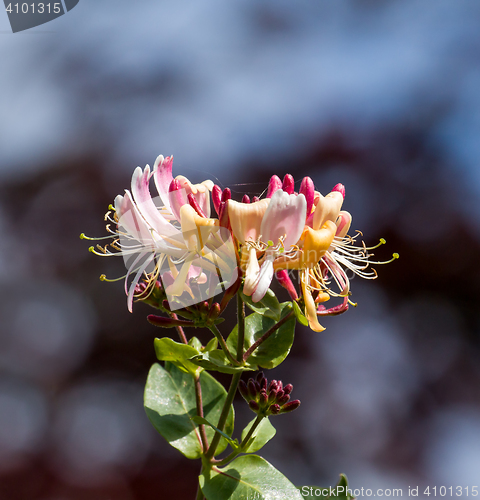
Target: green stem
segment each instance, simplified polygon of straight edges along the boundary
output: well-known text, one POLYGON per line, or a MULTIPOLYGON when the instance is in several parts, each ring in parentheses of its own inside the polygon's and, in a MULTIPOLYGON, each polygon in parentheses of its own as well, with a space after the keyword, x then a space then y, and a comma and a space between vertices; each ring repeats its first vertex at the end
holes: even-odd
MULTIPOLYGON (((203 404, 202 399, 202 393, 200 379, 200 373, 197 371, 194 376, 195 387, 196 403, 197 415, 204 418, 203 404)), ((206 435, 205 426, 204 424, 200 424, 199 427, 201 442, 204 454, 208 448, 208 440, 206 435)))
POLYGON ((243 364, 242 363, 236 360, 230 352, 222 335, 216 326, 217 325, 210 325, 209 328, 217 339, 223 351, 231 363, 235 365, 236 366, 240 366, 243 364))
POLYGON ((258 426, 264 417, 263 415, 258 415, 252 426, 245 437, 240 444, 238 449, 233 451, 233 452, 223 459, 215 463, 215 465, 220 467, 225 465, 238 455, 238 454, 243 452, 243 448, 247 445, 248 441, 250 440, 258 426))
POLYGON ((245 323, 245 305, 239 293, 237 293, 237 311, 238 325, 237 348, 237 358, 238 362, 244 362, 243 352, 244 352, 245 323))
MULTIPOLYGON (((232 377, 231 383, 227 394, 217 426, 219 430, 223 431, 227 420, 230 409, 234 399, 242 372, 236 372, 232 377)), ((222 436, 219 432, 216 432, 213 438, 209 448, 205 456, 206 460, 211 460, 214 456, 217 447, 222 436)))
POLYGON ((245 362, 251 354, 279 328, 291 318, 294 314, 293 310, 289 313, 277 323, 273 326, 261 337, 253 344, 251 346, 245 353, 243 357, 243 361, 245 362))

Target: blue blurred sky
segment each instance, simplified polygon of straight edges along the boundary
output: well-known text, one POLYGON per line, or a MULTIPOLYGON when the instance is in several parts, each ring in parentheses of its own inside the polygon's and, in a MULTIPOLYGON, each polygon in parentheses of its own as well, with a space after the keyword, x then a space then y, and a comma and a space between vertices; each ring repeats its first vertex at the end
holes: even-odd
POLYGON ((57 20, 19 34, 9 35, 6 13, 0 12, 1 99, 0 162, 3 176, 39 168, 66 151, 104 145, 92 132, 91 125, 115 139, 111 164, 142 165, 150 162, 159 152, 175 155, 182 168, 201 169, 216 175, 235 164, 254 156, 295 158, 312 136, 333 125, 354 130, 366 141, 369 131, 396 122, 414 120, 422 113, 448 103, 448 108, 430 130, 432 147, 442 150, 452 169, 450 174, 462 178, 477 195, 480 189, 478 162, 480 125, 479 68, 480 39, 478 35, 480 4, 474 0, 438 0, 434 4, 420 0, 252 1, 160 1, 82 0, 74 10, 57 20), (79 107, 78 91, 89 94, 79 107))

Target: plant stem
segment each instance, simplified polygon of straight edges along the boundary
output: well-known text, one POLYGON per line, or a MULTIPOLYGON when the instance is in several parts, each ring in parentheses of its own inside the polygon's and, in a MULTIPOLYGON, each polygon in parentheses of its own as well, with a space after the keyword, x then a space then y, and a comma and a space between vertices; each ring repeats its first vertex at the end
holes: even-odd
MULTIPOLYGON (((204 416, 202 397, 202 393, 200 379, 200 373, 196 372, 194 376, 195 388, 196 401, 197 415, 203 418, 204 416)), ((205 426, 204 424, 200 424, 199 427, 200 435, 202 443, 203 450, 204 454, 208 448, 208 440, 206 435, 205 426)))
POLYGON ((223 337, 220 332, 216 326, 217 325, 210 325, 209 328, 215 336, 219 342, 220 346, 230 362, 236 366, 240 366, 242 363, 236 360, 233 356, 229 350, 223 337))
MULTIPOLYGON (((240 378, 242 372, 236 372, 232 377, 231 383, 227 394, 217 426, 219 430, 224 431, 224 429, 233 400, 235 396, 240 378)), ((209 448, 205 455, 206 460, 210 460, 213 458, 221 437, 220 433, 216 432, 213 438, 209 448)))
POLYGON ((258 415, 252 426, 245 437, 240 444, 238 450, 234 450, 231 454, 226 457, 218 462, 215 463, 215 465, 220 467, 225 465, 238 455, 238 454, 243 452, 243 448, 245 447, 255 431, 260 423, 264 417, 263 415, 258 415))
POLYGON ((237 293, 237 315, 238 321, 237 352, 237 358, 238 362, 244 362, 243 352, 244 352, 245 323, 245 305, 239 293, 237 293))
POLYGON ((277 323, 273 326, 253 344, 251 346, 245 353, 243 357, 243 361, 245 362, 251 354, 279 328, 291 318, 294 314, 293 310, 289 313, 277 323))
MULTIPOLYGON (((180 326, 175 326, 176 329, 181 341, 185 344, 188 344, 188 341, 184 332, 183 328, 180 326)), ((171 318, 176 320, 178 317, 175 313, 171 312, 170 315, 171 318)))
MULTIPOLYGON (((196 403, 197 415, 203 418, 204 417, 202 397, 202 393, 200 381, 200 374, 197 372, 193 375, 195 388, 196 403)), ((206 435, 205 426, 204 424, 199 424, 199 429, 202 447, 204 452, 206 452, 208 448, 208 440, 206 435)), ((188 345, 188 341, 183 329, 180 325, 175 327, 180 338, 183 343, 188 345)), ((174 313, 170 313, 171 319, 178 319, 178 316, 174 313)))

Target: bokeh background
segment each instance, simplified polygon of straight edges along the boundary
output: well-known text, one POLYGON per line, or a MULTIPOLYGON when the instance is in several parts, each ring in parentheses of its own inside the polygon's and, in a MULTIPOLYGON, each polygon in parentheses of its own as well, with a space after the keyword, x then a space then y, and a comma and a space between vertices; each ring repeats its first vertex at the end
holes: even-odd
MULTIPOLYGON (((261 453, 296 484, 331 485, 345 471, 353 488, 399 488, 434 486, 472 486, 480 484, 480 353, 479 348, 480 152, 480 3, 476 0, 243 0, 168 1, 82 0, 73 11, 50 23, 13 36, 4 10, 0 14, 0 500, 137 500, 194 498, 199 465, 183 458, 152 430, 142 408, 143 385, 154 358, 153 339, 162 332, 145 322, 150 308, 139 303, 129 315, 122 285, 99 282, 99 275, 122 276, 123 260, 94 258, 78 234, 104 235, 103 215, 116 194, 128 187, 133 168, 153 162, 157 154, 174 155, 174 170, 197 182, 209 178, 234 191, 234 197, 262 192, 270 175, 292 173, 298 182, 307 174, 325 195, 338 181, 346 184, 345 208, 353 214, 353 228, 362 230, 368 243, 388 239, 377 255, 382 260, 399 251, 401 260, 379 269, 379 280, 352 283, 357 308, 342 316, 324 320, 327 330, 319 335, 299 326, 290 358, 266 376, 293 383, 302 408, 274 420, 279 433, 261 453)), ((251 418, 244 406, 238 409, 238 430, 251 418)))

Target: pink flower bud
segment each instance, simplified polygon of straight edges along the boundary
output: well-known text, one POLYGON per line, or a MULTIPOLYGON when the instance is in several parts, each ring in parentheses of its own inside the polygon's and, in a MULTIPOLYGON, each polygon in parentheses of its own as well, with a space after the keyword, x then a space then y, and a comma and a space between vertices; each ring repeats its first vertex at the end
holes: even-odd
POLYGON ((289 278, 288 270, 281 270, 276 272, 276 277, 281 286, 285 288, 288 292, 292 300, 296 300, 298 299, 298 295, 296 290, 290 277, 289 278))
POLYGON ((307 218, 311 214, 314 201, 315 193, 315 189, 313 181, 310 177, 304 177, 300 187, 299 194, 303 194, 305 196, 307 204, 307 218))
POLYGON ((223 190, 221 201, 226 202, 230 199, 231 199, 231 191, 229 188, 225 188, 227 189, 223 190))
POLYGON ((277 175, 273 175, 270 180, 269 183, 267 193, 267 198, 271 198, 273 195, 277 190, 282 188, 282 182, 278 176, 277 175))
POLYGON ((332 188, 332 192, 338 191, 339 192, 342 194, 343 198, 345 198, 345 188, 343 184, 339 183, 332 188))
POLYGON ((248 195, 246 194, 245 194, 242 199, 242 203, 250 204, 248 203, 250 203, 250 199, 248 195))
POLYGON ((284 387, 284 394, 288 394, 287 395, 291 393, 293 389, 293 385, 291 384, 289 384, 284 387))
POLYGON ((187 196, 188 202, 195 210, 199 216, 206 218, 206 217, 196 199, 192 193, 189 193, 187 196))
POLYGON ((260 198, 258 196, 254 196, 252 202, 256 202, 260 201, 260 198))
POLYGON ((284 191, 288 194, 293 194, 294 192, 294 179, 292 175, 288 174, 287 173, 284 177, 282 185, 282 190, 284 191))
POLYGON ((214 185, 212 189, 212 199, 215 210, 218 216, 219 213, 220 204, 222 196, 222 192, 221 188, 217 185, 214 185))

